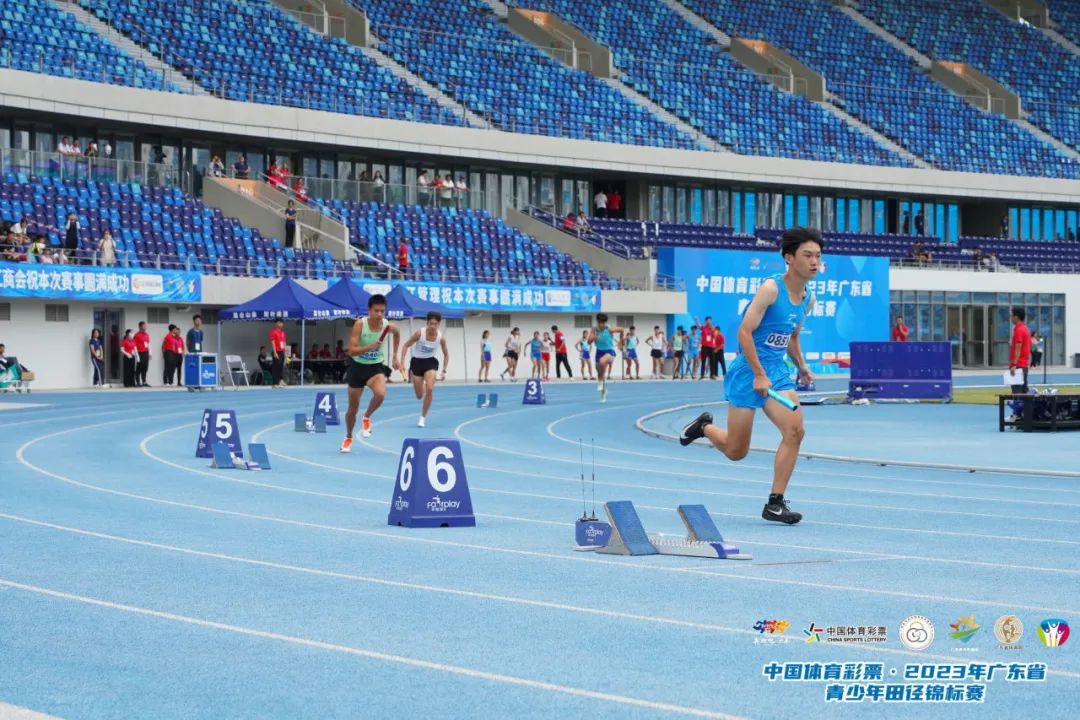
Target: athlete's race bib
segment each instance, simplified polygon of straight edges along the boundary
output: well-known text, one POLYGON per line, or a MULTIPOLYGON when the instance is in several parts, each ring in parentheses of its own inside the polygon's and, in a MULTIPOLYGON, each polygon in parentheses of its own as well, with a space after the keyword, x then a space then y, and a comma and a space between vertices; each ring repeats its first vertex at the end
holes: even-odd
POLYGON ((764 342, 766 346, 779 349, 787 349, 791 336, 789 333, 770 333, 766 338, 764 342))

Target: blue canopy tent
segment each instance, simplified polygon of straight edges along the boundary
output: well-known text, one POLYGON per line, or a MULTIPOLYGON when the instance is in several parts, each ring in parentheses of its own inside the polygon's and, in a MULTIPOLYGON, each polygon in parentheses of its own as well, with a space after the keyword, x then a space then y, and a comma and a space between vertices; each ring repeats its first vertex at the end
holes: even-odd
POLYGON ((343 278, 333 284, 318 296, 323 299, 345 308, 355 317, 361 317, 366 315, 371 293, 361 288, 358 284, 347 278, 343 278))
POLYGON ((221 346, 221 323, 228 321, 272 321, 279 317, 285 320, 301 320, 300 384, 303 385, 306 341, 306 325, 303 320, 331 320, 350 317, 350 310, 335 303, 325 300, 302 286, 290 277, 285 277, 267 291, 245 303, 219 311, 218 338, 219 353, 221 346))
POLYGON ((387 317, 391 319, 400 319, 426 316, 427 312, 434 311, 439 312, 444 319, 450 318, 460 319, 465 317, 465 310, 452 309, 440 304, 423 300, 409 291, 402 285, 398 285, 387 294, 387 317))

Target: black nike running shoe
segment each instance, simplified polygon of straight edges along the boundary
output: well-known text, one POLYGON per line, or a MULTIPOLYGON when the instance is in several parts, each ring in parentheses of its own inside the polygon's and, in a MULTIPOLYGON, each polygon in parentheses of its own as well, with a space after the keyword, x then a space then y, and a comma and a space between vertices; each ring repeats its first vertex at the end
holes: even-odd
POLYGON ((681 445, 687 446, 697 439, 704 437, 704 431, 705 427, 713 422, 713 416, 709 412, 704 412, 693 421, 683 428, 679 441, 681 445))
POLYGON ((793 525, 798 523, 802 518, 801 514, 790 510, 787 500, 781 497, 779 500, 770 502, 765 505, 763 509, 762 516, 765 520, 780 522, 793 525))

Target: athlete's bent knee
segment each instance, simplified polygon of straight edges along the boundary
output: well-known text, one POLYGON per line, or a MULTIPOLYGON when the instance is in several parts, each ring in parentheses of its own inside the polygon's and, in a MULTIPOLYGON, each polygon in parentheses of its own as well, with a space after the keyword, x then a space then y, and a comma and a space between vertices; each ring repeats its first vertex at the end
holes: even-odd
POLYGON ((783 442, 797 446, 800 445, 805 436, 805 430, 803 424, 799 424, 784 431, 783 436, 783 442))

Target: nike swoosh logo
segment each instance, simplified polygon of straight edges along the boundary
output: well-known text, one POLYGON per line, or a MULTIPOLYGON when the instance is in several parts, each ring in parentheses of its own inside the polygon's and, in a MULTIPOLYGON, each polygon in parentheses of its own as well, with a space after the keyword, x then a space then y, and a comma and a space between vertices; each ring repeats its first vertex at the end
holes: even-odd
POLYGON ((766 510, 770 513, 776 515, 782 515, 783 511, 770 510, 766 510))

